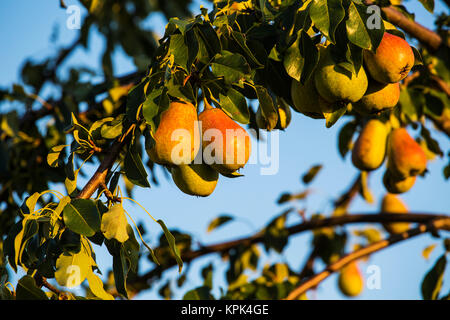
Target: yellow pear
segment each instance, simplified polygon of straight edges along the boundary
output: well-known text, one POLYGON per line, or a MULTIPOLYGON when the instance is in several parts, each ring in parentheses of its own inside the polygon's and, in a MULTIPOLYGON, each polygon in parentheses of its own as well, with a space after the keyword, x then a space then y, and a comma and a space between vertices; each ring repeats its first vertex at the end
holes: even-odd
POLYGON ((314 82, 318 93, 327 101, 331 103, 340 102, 355 102, 361 99, 367 90, 368 84, 368 79, 364 69, 362 66, 356 75, 335 63, 331 56, 330 47, 325 48, 320 50, 320 57, 319 62, 314 73, 314 82))
POLYGON ((411 137, 405 128, 397 128, 392 131, 389 137, 388 148, 388 169, 396 179, 403 179, 423 173, 426 169, 427 162, 427 158, 425 153, 418 143, 411 137))
POLYGON ((152 161, 161 164, 171 165, 188 164, 194 160, 200 148, 200 131, 197 120, 197 110, 192 104, 184 102, 171 102, 167 110, 162 112, 159 125, 154 135, 155 144, 149 151, 149 156, 152 161))
POLYGON ((347 265, 341 269, 338 279, 338 285, 341 292, 345 295, 349 297, 354 297, 358 295, 362 292, 364 285, 363 277, 360 271, 356 262, 352 262, 347 265))
POLYGON ((384 160, 386 151, 386 144, 388 133, 387 125, 376 119, 372 119, 367 122, 356 141, 352 151, 352 162, 358 169, 368 171, 374 170, 381 166, 384 160))
POLYGON ((175 183, 180 190, 185 193, 191 195, 205 197, 210 195, 214 190, 217 184, 219 176, 217 172, 206 164, 191 164, 185 165, 175 166, 171 168, 172 178, 175 183))
POLYGON ((304 85, 300 82, 294 79, 291 84, 291 96, 293 104, 293 108, 298 112, 304 114, 309 117, 319 119, 324 117, 322 112, 331 112, 331 104, 322 98, 318 93, 315 87, 313 77, 311 77, 304 85))
MULTIPOLYGON (((388 193, 382 198, 381 209, 381 213, 391 213, 389 214, 398 213, 406 213, 409 211, 406 205, 400 198, 393 194, 388 193)), ((410 224, 405 222, 394 222, 392 223, 384 223, 383 226, 385 230, 392 234, 402 233, 410 229, 410 224)))
POLYGON ((387 169, 383 177, 383 183, 386 189, 389 193, 396 194, 404 193, 408 191, 412 188, 415 183, 416 179, 416 176, 406 177, 408 178, 402 179, 396 179, 389 171, 387 169))
POLYGON ((356 111, 364 115, 367 114, 375 114, 388 109, 394 108, 399 100, 400 96, 400 88, 398 83, 382 84, 375 81, 370 81, 367 91, 361 99, 355 103, 353 105, 356 111))

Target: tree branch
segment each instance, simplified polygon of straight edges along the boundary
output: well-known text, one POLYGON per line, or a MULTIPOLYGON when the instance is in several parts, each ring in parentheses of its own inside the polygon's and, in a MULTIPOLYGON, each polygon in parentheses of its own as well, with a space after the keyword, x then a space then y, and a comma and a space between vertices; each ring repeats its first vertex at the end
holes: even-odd
MULTIPOLYGON (((440 219, 446 221, 448 230, 450 230, 450 217, 446 215, 419 213, 409 213, 405 214, 395 213, 387 213, 381 212, 377 214, 356 214, 320 219, 315 219, 286 228, 289 236, 310 230, 326 227, 357 223, 375 223, 398 222, 408 222, 425 223, 431 220, 440 219)), ((264 231, 261 231, 252 236, 226 242, 205 246, 195 251, 190 251, 181 256, 184 262, 189 262, 199 257, 213 253, 223 253, 242 245, 250 246, 250 245, 264 241, 264 231)), ((171 267, 176 265, 175 260, 171 260, 169 264, 156 267, 145 274, 138 277, 133 282, 147 281, 158 275, 163 271, 171 267)))
POLYGON ((312 288, 315 287, 332 274, 338 271, 351 262, 388 247, 394 244, 414 237, 421 234, 441 229, 449 230, 450 226, 450 218, 434 219, 426 225, 422 224, 415 228, 404 233, 392 235, 392 236, 384 240, 379 241, 346 255, 334 263, 330 264, 326 269, 305 281, 287 296, 286 300, 293 300, 312 288))
POLYGON ((127 130, 125 134, 115 141, 111 147, 106 151, 106 155, 105 157, 94 174, 80 192, 76 198, 83 199, 89 199, 98 188, 104 185, 106 176, 112 167, 119 155, 123 147, 130 141, 131 137, 130 133, 133 130, 127 130))

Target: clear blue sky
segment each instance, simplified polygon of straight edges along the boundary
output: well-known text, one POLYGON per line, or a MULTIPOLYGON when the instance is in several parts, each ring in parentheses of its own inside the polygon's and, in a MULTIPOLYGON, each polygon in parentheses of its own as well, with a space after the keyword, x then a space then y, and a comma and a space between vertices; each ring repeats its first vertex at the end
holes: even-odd
MULTIPOLYGON (((340 121, 332 129, 325 129, 323 121, 310 119, 294 112, 291 124, 287 131, 280 133, 280 170, 275 176, 261 176, 258 165, 249 165, 241 172, 246 176, 239 179, 228 179, 221 177, 213 195, 205 199, 188 196, 180 192, 172 182, 165 179, 162 171, 158 171, 160 186, 149 189, 136 188, 133 196, 145 206, 154 217, 164 220, 168 228, 177 228, 193 234, 195 240, 208 244, 249 235, 263 227, 272 217, 283 209, 275 203, 282 191, 300 191, 304 188, 300 181, 300 176, 313 165, 321 163, 324 167, 312 185, 314 192, 307 202, 307 215, 318 212, 328 213, 332 202, 351 182, 357 173, 349 158, 342 160, 337 151, 337 133, 345 121, 340 121), (208 235, 206 228, 209 222, 220 213, 229 213, 241 219, 208 235)), ((0 5, 0 39, 4 45, 0 53, 0 87, 10 86, 14 82, 18 82, 20 67, 26 57, 39 61, 53 54, 56 48, 71 43, 78 31, 65 28, 67 15, 59 6, 59 1, 3 0, 0 5), (56 43, 50 42, 51 34, 58 34, 56 43)), ((434 251, 429 262, 420 257, 423 248, 437 241, 426 234, 376 254, 361 265, 363 272, 372 264, 380 267, 382 278, 382 290, 364 290, 361 299, 420 299, 420 285, 424 272, 432 266, 442 248, 434 251)), ((438 159, 428 164, 430 172, 426 179, 419 178, 413 189, 401 197, 413 211, 444 213, 450 209, 449 184, 443 178, 442 169, 445 164, 443 160, 438 159)), ((99 72, 96 80, 101 81, 100 55, 104 45, 96 31, 90 38, 88 50, 78 49, 65 63, 60 75, 64 76, 69 66, 88 66, 99 72)), ((287 261, 298 271, 309 251, 310 233, 291 237, 288 248, 282 256, 274 254, 264 255, 264 263, 287 261)), ((371 206, 359 198, 351 205, 350 212, 375 212, 385 191, 381 181, 384 170, 379 168, 371 177, 370 184, 377 203, 371 206)), ((309 294, 310 298, 325 299, 343 299, 336 286, 336 276, 332 276, 323 283, 315 293, 309 294)), ((217 271, 224 270, 223 263, 213 255, 203 258, 190 268, 187 282, 183 290, 199 285, 199 268, 205 261, 213 261, 217 271)), ((149 243, 155 245, 161 229, 136 207, 130 204, 126 207, 135 219, 144 223, 152 236, 148 236, 149 243)), ((114 60, 117 76, 134 71, 134 66, 121 50, 116 50, 114 60)), ((432 28, 432 16, 415 1, 407 1, 407 7, 413 9, 419 22, 432 28)), ((153 27, 158 34, 163 34, 165 22, 157 13, 145 22, 144 27, 153 27)), ((95 247, 98 253, 97 261, 104 274, 112 263, 111 257, 103 250, 95 247)), ((433 137, 439 141, 443 150, 449 150, 449 139, 433 131, 433 137)), ((141 294, 137 298, 157 299, 156 288, 141 294)), ((54 89, 47 88, 43 97, 59 94, 54 89)), ((439 1, 436 5, 437 14, 447 9, 439 1)), ((448 293, 450 279, 446 278, 443 290, 448 293)), ((149 265, 143 260, 141 271, 148 269, 149 265)), ((76 0, 65 0, 66 4, 78 4, 76 0)), ((217 284, 222 284, 223 280, 219 275, 215 280, 217 284)), ((199 1, 191 8, 198 13, 199 1)), ((293 217, 289 223, 299 222, 298 218, 293 217)), ((2 104, 0 108, 15 108, 2 104)), ((299 203, 300 209, 306 204, 299 203)), ((90 166, 88 173, 95 168, 90 166)), ((86 181, 80 180, 79 186, 86 181)), ((170 275, 176 275, 175 269, 170 275)))

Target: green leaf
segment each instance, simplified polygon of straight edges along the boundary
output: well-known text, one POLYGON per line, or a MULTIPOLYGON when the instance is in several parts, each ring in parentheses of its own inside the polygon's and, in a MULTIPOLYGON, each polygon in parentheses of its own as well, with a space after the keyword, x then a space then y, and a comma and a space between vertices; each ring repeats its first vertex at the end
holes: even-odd
POLYGON ((143 165, 140 155, 135 151, 133 147, 130 147, 127 152, 124 161, 124 169, 126 177, 134 184, 146 188, 150 188, 150 185, 147 179, 147 173, 143 165))
POLYGON ((273 100, 266 88, 260 85, 255 85, 255 89, 261 110, 262 115, 268 124, 267 128, 275 128, 278 121, 278 113, 273 100))
POLYGON ((217 217, 211 221, 207 228, 207 232, 210 232, 219 227, 222 226, 228 222, 229 222, 234 219, 233 218, 233 217, 229 215, 224 215, 217 217))
POLYGON ((116 203, 105 213, 103 214, 101 222, 101 230, 106 239, 110 240, 115 239, 122 243, 129 239, 127 228, 128 222, 123 208, 121 203, 116 203))
POLYGON ((17 235, 14 240, 15 260, 15 265, 19 265, 21 263, 21 259, 27 243, 33 236, 37 234, 38 230, 38 224, 36 220, 31 220, 26 218, 22 220, 22 229, 17 235))
POLYGON ((96 275, 91 271, 92 272, 88 272, 87 277, 86 277, 88 281, 90 290, 91 290, 94 295, 104 300, 114 300, 114 297, 105 291, 102 280, 96 275))
POLYGON ((313 0, 312 4, 310 8, 310 16, 312 21, 316 28, 320 30, 322 33, 330 42, 335 43, 335 32, 339 24, 345 17, 345 12, 341 0, 313 0))
POLYGON ((423 6, 426 10, 433 14, 434 12, 434 7, 435 5, 434 0, 419 0, 423 6))
POLYGON ((118 137, 123 131, 123 120, 124 116, 122 115, 115 119, 102 125, 100 131, 102 137, 106 139, 114 139, 118 137))
POLYGON ((92 236, 98 231, 100 231, 101 219, 95 201, 87 199, 74 199, 64 207, 63 214, 64 222, 67 227, 71 230, 81 235, 88 236, 92 236))
POLYGON ((228 51, 223 50, 221 53, 216 55, 213 62, 211 66, 213 74, 217 77, 224 77, 225 82, 230 84, 236 82, 244 78, 246 74, 250 73, 250 68, 243 56, 237 53, 232 53, 228 51))
POLYGON ((338 142, 338 149, 340 154, 343 159, 346 155, 350 149, 353 137, 356 131, 357 126, 356 122, 352 121, 346 123, 341 129, 339 133, 338 142))
POLYGON ((174 59, 174 62, 180 66, 187 71, 188 71, 188 46, 185 42, 185 37, 181 34, 175 34, 170 37, 169 53, 173 55, 174 59))
POLYGON ((238 91, 230 87, 226 95, 219 93, 220 104, 223 111, 234 120, 243 124, 248 124, 250 119, 250 115, 245 97, 238 91))
POLYGON ((35 280, 31 276, 27 275, 23 277, 18 281, 16 292, 16 299, 19 300, 48 300, 48 298, 44 291, 37 287, 35 280))
POLYGON ((143 115, 148 125, 149 124, 153 124, 153 118, 157 115, 160 110, 168 108, 170 102, 165 88, 161 87, 152 91, 149 95, 147 95, 146 99, 143 105, 143 115))
POLYGON ((324 115, 326 122, 326 128, 330 128, 331 127, 346 113, 347 108, 346 104, 338 109, 330 113, 324 113, 324 115))
POLYGON ((214 298, 210 292, 210 288, 207 286, 202 286, 195 289, 189 291, 183 296, 183 300, 214 300, 214 298))
POLYGON ((244 35, 241 33, 236 31, 232 31, 231 35, 238 45, 243 51, 252 64, 258 68, 262 68, 263 66, 254 55, 252 51, 247 45, 246 42, 244 35))
POLYGON ((446 264, 446 259, 445 255, 442 255, 435 264, 428 272, 425 276, 422 282, 421 291, 423 299, 428 300, 434 300, 438 299, 438 296, 442 286, 446 264))
POLYGON ((129 92, 127 97, 126 108, 126 115, 129 121, 133 123, 137 122, 137 112, 139 107, 145 100, 145 88, 148 82, 147 78, 143 80, 143 81, 131 88, 129 92))
POLYGON ((222 49, 221 44, 216 32, 211 24, 207 22, 202 23, 204 24, 198 25, 197 25, 196 29, 196 33, 197 37, 200 37, 207 50, 210 57, 212 57, 216 54, 220 52, 221 52, 222 49))
POLYGON ((311 76, 319 60, 319 54, 317 46, 313 42, 309 35, 304 31, 302 30, 300 34, 300 44, 301 42, 300 51, 301 56, 304 58, 304 63, 301 74, 300 82, 304 84, 311 76))
POLYGON ((58 167, 64 164, 64 160, 62 158, 62 150, 69 145, 59 145, 51 148, 47 156, 47 162, 49 166, 54 167, 58 167))
POLYGON ((348 38, 351 42, 360 47, 366 49, 370 49, 371 45, 370 37, 366 25, 368 15, 366 11, 366 6, 361 5, 351 2, 348 9, 348 18, 346 21, 346 26, 348 38))
POLYGON ((60 255, 56 261, 56 265, 55 278, 59 285, 71 288, 79 286, 86 278, 89 272, 92 272, 91 265, 92 267, 92 262, 91 257, 87 255, 83 247, 79 253, 64 253, 60 255))
POLYGON ((178 264, 179 272, 181 272, 183 266, 183 262, 181 258, 179 250, 175 242, 175 237, 170 232, 167 228, 162 220, 157 220, 158 224, 159 223, 163 230, 165 236, 168 242, 170 248, 175 257, 177 264, 178 264))
POLYGON ((306 173, 302 176, 302 180, 304 184, 309 184, 316 176, 322 168, 322 165, 315 165, 309 169, 307 173, 306 173))
POLYGON ((24 216, 34 212, 37 202, 40 197, 40 193, 36 192, 26 198, 24 202, 21 206, 20 209, 23 216, 24 214, 24 216))

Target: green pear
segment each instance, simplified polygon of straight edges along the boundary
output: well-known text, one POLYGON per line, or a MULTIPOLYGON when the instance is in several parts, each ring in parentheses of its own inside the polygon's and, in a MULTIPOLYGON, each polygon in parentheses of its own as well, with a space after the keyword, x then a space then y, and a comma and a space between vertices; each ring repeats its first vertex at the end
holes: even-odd
POLYGON ((293 106, 294 110, 307 116, 312 118, 319 119, 324 118, 323 112, 331 112, 331 104, 322 98, 318 93, 315 87, 313 77, 311 77, 304 85, 300 82, 294 79, 291 84, 291 97, 293 102, 293 106))
POLYGON ((426 169, 427 163, 427 158, 425 152, 420 146, 409 134, 405 128, 397 128, 392 131, 389 137, 388 148, 388 169, 396 178, 400 180, 423 173, 426 169))
POLYGON ((402 179, 396 179, 389 171, 387 169, 383 177, 383 183, 386 189, 389 193, 396 194, 404 193, 408 191, 412 188, 415 183, 416 179, 416 176, 406 177, 408 178, 402 179))
POLYGON ((363 278, 361 273, 356 262, 352 262, 347 265, 340 270, 338 280, 338 285, 341 292, 345 295, 349 297, 354 297, 358 295, 362 292, 364 285, 363 278))
POLYGON ((319 62, 314 73, 314 80, 315 86, 319 94, 327 101, 331 103, 340 102, 355 102, 361 99, 366 91, 368 86, 368 79, 366 75, 365 70, 361 67, 357 75, 352 73, 335 63, 331 56, 329 46, 327 48, 320 50, 320 57, 319 62))
POLYGON ((376 119, 373 119, 368 121, 362 130, 354 145, 352 152, 352 161, 355 166, 356 167, 361 170, 368 171, 374 170, 381 166, 385 158, 387 137, 389 132, 386 124, 376 119))
POLYGON ((398 83, 388 84, 382 84, 378 82, 372 80, 370 81, 366 92, 360 100, 353 104, 355 110, 361 114, 365 115, 370 114, 376 114, 387 109, 394 108, 397 104, 399 100, 400 96, 400 88, 398 83))
POLYGON ((174 182, 181 191, 189 195, 205 197, 210 195, 214 190, 217 184, 219 176, 217 172, 206 164, 191 164, 185 165, 175 166, 171 168, 172 177, 174 182))
MULTIPOLYGON (((392 214, 399 213, 399 214, 409 212, 408 208, 404 202, 400 198, 393 194, 388 193, 382 198, 381 209, 381 213, 388 213, 392 214)), ((392 234, 402 233, 410 229, 410 224, 403 222, 394 222, 392 223, 382 223, 385 230, 392 234)))
POLYGON ((385 32, 381 41, 375 53, 368 50, 364 50, 363 54, 365 65, 372 78, 381 83, 395 83, 400 81, 406 77, 414 65, 415 59, 413 51, 409 44, 402 38, 389 33, 385 32))

